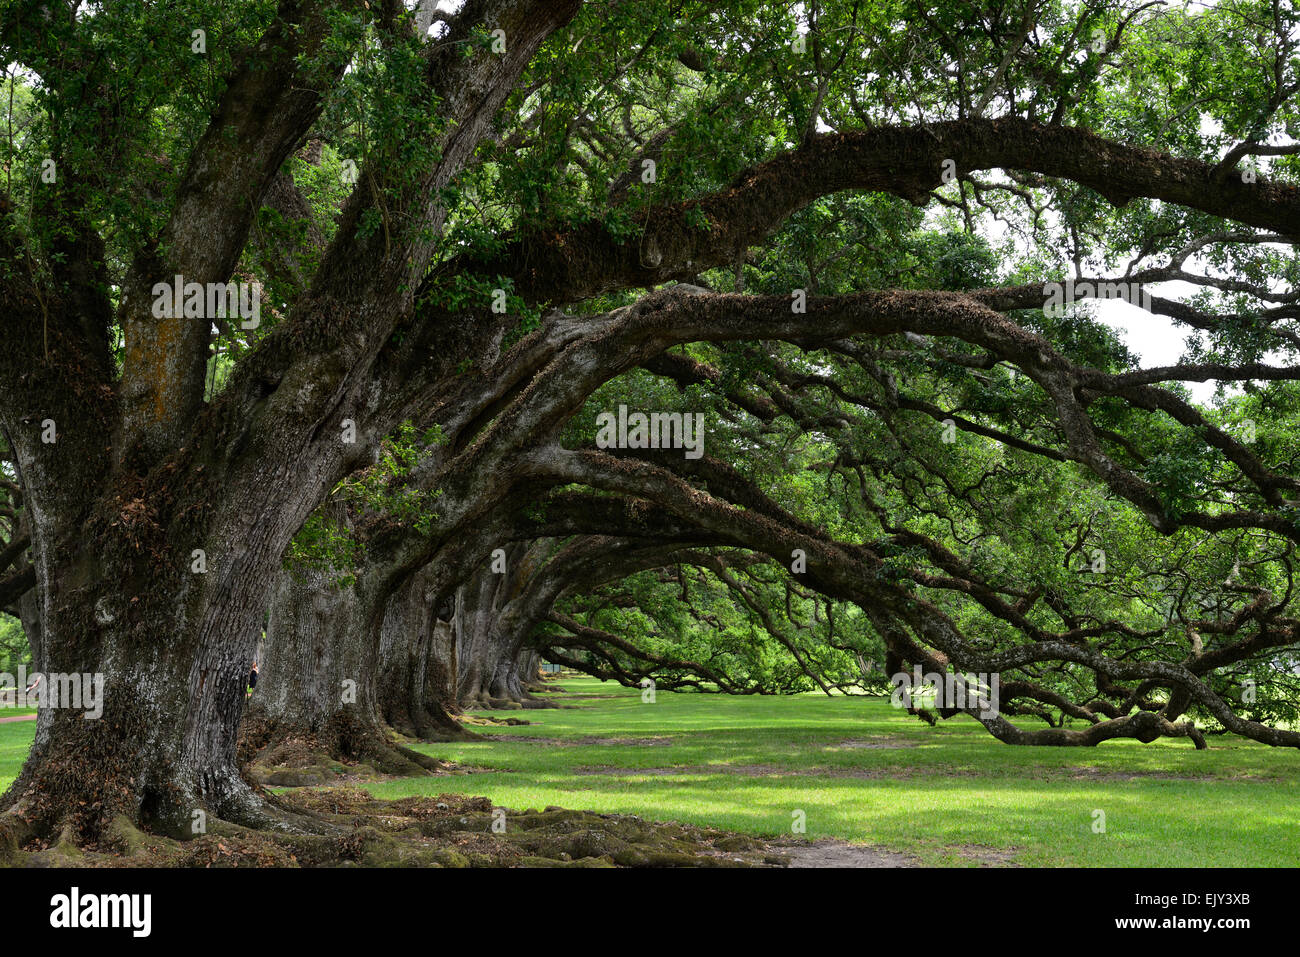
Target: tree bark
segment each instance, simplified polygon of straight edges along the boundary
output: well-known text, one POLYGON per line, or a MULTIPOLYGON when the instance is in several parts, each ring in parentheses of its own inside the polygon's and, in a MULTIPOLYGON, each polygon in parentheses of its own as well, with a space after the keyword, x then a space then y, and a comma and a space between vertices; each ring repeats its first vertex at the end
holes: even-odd
POLYGON ((339 761, 364 763, 383 773, 416 773, 437 763, 393 742, 384 723, 383 685, 376 632, 396 616, 384 613, 390 605, 369 575, 343 579, 335 570, 286 568, 275 579, 264 660, 241 735, 243 754, 259 768, 299 768, 299 773, 278 776, 284 784, 323 774, 323 766, 339 761))
POLYGON ((445 740, 470 736, 447 711, 439 689, 426 687, 431 654, 435 659, 447 656, 445 651, 433 651, 434 641, 445 640, 450 629, 437 629, 432 590, 432 570, 426 567, 407 578, 389 599, 380 631, 378 653, 378 696, 382 717, 398 732, 416 738, 445 740))
POLYGON ((450 620, 444 620, 435 616, 431 630, 428 652, 425 658, 425 670, 424 689, 426 708, 435 713, 434 708, 441 708, 451 718, 460 711, 458 696, 458 661, 456 632, 450 620))

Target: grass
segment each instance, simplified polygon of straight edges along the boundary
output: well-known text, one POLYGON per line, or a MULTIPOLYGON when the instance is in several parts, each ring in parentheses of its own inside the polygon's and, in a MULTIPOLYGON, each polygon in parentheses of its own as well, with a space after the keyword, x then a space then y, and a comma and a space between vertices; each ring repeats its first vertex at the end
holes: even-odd
MULTIPOLYGON (((755 835, 790 835, 793 811, 805 812, 807 838, 835 837, 913 854, 926 864, 971 865, 983 854, 1025 865, 1128 866, 1294 866, 1300 858, 1299 786, 1300 754, 1231 737, 1212 738, 1210 751, 1196 752, 1188 742, 1109 742, 1097 748, 1015 748, 998 743, 968 718, 954 719, 932 730, 877 699, 820 696, 736 697, 658 692, 654 704, 642 703, 640 692, 586 678, 562 681, 564 709, 507 713, 531 721, 530 726, 479 728, 483 741, 417 745, 425 752, 475 768, 472 774, 386 780, 364 785, 378 798, 457 792, 489 796, 496 805, 519 809, 557 806, 722 827, 755 835), (1093 833, 1094 810, 1105 811, 1106 833, 1093 833)), ((34 735, 34 722, 0 724, 0 788, 16 777, 34 735)))
POLYGON ((1117 740, 1092 749, 1009 747, 991 738, 972 720, 960 717, 931 729, 879 699, 803 695, 791 697, 736 697, 658 692, 654 704, 642 703, 640 692, 586 678, 561 682, 569 694, 557 698, 573 708, 512 713, 533 722, 528 726, 479 728, 489 740, 418 746, 428 753, 482 770, 472 774, 389 780, 365 785, 378 797, 393 798, 451 791, 489 796, 497 805, 519 809, 552 805, 717 826, 757 835, 790 834, 795 810, 805 812, 807 838, 834 837, 914 854, 925 864, 970 865, 982 857, 1006 858, 1023 865, 1122 866, 1294 866, 1300 856, 1300 826, 1295 817, 1300 754, 1231 737, 1212 738, 1210 751, 1196 752, 1186 740, 1146 744, 1117 740), (1105 833, 1094 833, 1097 810, 1105 813, 1105 833))
MULTIPOLYGON (((36 722, 31 721, 0 723, 0 793, 2 793, 18 775, 29 751, 35 734, 36 722)), ((0 717, 10 717, 33 713, 36 709, 22 709, 2 708, 0 712, 0 717)))

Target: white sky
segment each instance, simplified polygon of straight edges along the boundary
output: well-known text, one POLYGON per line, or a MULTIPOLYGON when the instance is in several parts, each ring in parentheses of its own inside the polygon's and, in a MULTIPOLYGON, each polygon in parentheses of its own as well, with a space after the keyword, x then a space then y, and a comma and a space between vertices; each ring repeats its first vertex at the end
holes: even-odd
MULTIPOLYGON (((1177 324, 1168 317, 1150 313, 1137 306, 1118 299, 1090 300, 1094 315, 1098 320, 1117 332, 1128 348, 1139 357, 1141 367, 1150 368, 1177 364, 1183 355, 1187 338, 1192 330, 1177 324)), ((1149 287, 1153 295, 1179 300, 1189 297, 1198 288, 1187 282, 1154 283, 1149 287)), ((1208 403, 1215 392, 1215 382, 1185 382, 1196 402, 1208 403)))

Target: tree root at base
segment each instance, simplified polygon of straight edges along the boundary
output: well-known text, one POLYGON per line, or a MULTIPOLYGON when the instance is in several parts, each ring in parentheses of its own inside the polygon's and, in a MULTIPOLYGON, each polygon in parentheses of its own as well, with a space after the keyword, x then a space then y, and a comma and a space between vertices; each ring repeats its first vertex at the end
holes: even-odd
POLYGON ((649 822, 635 816, 555 809, 517 811, 494 807, 488 798, 449 794, 385 802, 356 787, 301 789, 280 797, 279 810, 299 821, 311 821, 316 834, 250 828, 224 820, 210 820, 207 834, 183 841, 152 834, 123 818, 113 821, 99 844, 83 848, 61 834, 41 841, 30 835, 18 843, 18 815, 0 815, 0 836, 8 835, 9 854, 0 861, 17 866, 286 867, 379 866, 473 867, 705 867, 782 866, 789 860, 760 838, 682 824, 649 822))

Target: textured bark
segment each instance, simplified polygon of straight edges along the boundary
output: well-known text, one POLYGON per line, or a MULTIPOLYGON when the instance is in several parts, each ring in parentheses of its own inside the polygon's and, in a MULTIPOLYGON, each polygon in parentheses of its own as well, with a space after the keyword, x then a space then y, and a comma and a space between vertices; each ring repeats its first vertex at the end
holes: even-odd
POLYGON ((537 651, 527 648, 522 648, 516 658, 516 665, 515 669, 522 687, 526 692, 533 693, 548 690, 543 682, 541 669, 542 661, 541 655, 537 651))
POLYGON ((290 568, 279 573, 274 588, 264 658, 242 735, 244 754, 269 767, 289 763, 320 763, 321 756, 338 760, 364 762, 386 773, 411 773, 431 763, 392 743, 384 722, 377 634, 391 616, 384 613, 386 602, 367 577, 347 581, 334 571, 290 568))
POLYGON ((18 604, 19 618, 31 651, 32 671, 41 673, 44 669, 43 642, 38 597, 36 591, 33 587, 20 598, 18 604))
POLYGON ((27 813, 54 825, 72 801, 85 812, 72 814, 75 829, 90 838, 104 821, 124 814, 173 836, 189 836, 194 810, 209 809, 230 820, 259 824, 268 822, 261 802, 239 775, 234 763, 235 735, 261 608, 238 600, 222 604, 203 623, 230 636, 225 642, 206 643, 193 612, 204 584, 187 580, 190 572, 153 568, 153 581, 129 595, 98 584, 129 566, 117 555, 104 562, 100 556, 53 567, 42 613, 43 667, 47 673, 103 675, 103 715, 97 720, 86 720, 82 709, 41 708, 31 752, 10 797, 20 796, 27 813))
POLYGON ((459 590, 454 624, 459 676, 459 703, 462 708, 480 707, 510 709, 548 707, 551 703, 535 697, 531 686, 536 683, 536 667, 530 674, 526 669, 524 642, 544 610, 534 615, 532 605, 524 601, 529 583, 535 580, 555 546, 547 540, 530 546, 517 542, 506 546, 505 571, 493 571, 491 561, 482 564, 459 590))
POLYGON ((446 712, 449 718, 460 711, 458 696, 458 670, 457 637, 451 621, 435 616, 431 630, 428 652, 425 658, 425 676, 424 683, 425 705, 433 714, 436 707, 446 712))
POLYGON ((494 648, 496 661, 493 670, 493 677, 489 687, 491 700, 502 700, 520 704, 534 697, 526 686, 524 674, 521 669, 521 655, 513 635, 502 634, 499 642, 494 648))
MULTIPOLYGON (((39 596, 35 587, 35 571, 29 556, 25 554, 17 559, 13 566, 14 572, 31 577, 32 587, 28 588, 16 602, 16 610, 31 651, 32 672, 43 672, 43 637, 41 621, 39 596)), ((18 532, 30 542, 31 536, 31 525, 28 510, 24 508, 19 511, 18 532)))
POLYGON ((426 687, 429 671, 428 660, 431 654, 437 659, 440 653, 431 649, 436 640, 445 640, 450 628, 437 629, 433 599, 431 570, 426 568, 408 577, 389 600, 381 627, 378 648, 378 695, 382 717, 401 734, 424 739, 447 739, 469 736, 447 711, 439 688, 426 687))
POLYGON ((502 592, 505 587, 505 575, 493 572, 485 564, 458 591, 454 624, 458 659, 458 699, 461 708, 493 707, 493 682, 496 677, 500 657, 504 652, 504 641, 497 626, 498 609, 504 600, 502 592))

